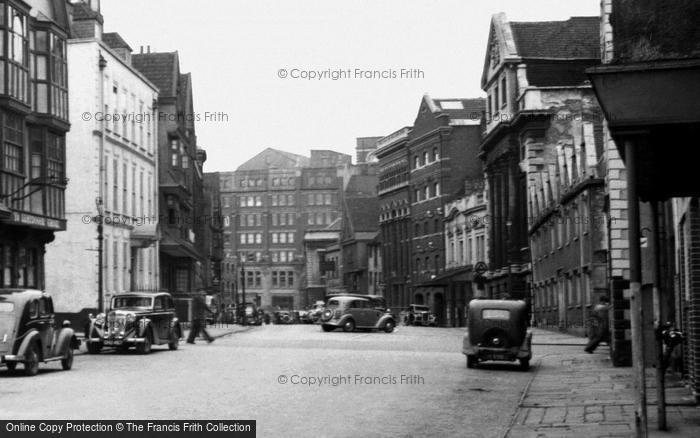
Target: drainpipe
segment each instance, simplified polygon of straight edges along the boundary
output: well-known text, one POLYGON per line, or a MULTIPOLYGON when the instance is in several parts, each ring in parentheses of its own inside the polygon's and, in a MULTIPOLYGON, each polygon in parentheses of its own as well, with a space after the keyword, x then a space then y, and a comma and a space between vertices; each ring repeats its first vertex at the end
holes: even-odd
MULTIPOLYGON (((103 219, 104 209, 104 174, 105 170, 104 161, 105 125, 104 116, 100 122, 99 160, 98 197, 96 200, 96 205, 98 213, 98 222, 97 227, 98 239, 98 313, 103 313, 105 309, 104 302, 104 273, 103 262, 104 240, 103 219)), ((99 111, 104 111, 105 104, 104 87, 105 83, 104 74, 104 70, 107 65, 107 61, 100 52, 99 57, 98 65, 100 73, 100 106, 99 111)))
POLYGON ((632 359, 634 368, 636 396, 635 411, 635 422, 636 436, 645 438, 648 436, 647 425, 646 387, 644 359, 643 318, 643 311, 641 285, 642 275, 640 239, 640 217, 639 200, 637 190, 637 168, 635 144, 630 140, 625 140, 624 144, 625 148, 627 174, 629 233, 630 285, 630 313, 632 340, 632 359))

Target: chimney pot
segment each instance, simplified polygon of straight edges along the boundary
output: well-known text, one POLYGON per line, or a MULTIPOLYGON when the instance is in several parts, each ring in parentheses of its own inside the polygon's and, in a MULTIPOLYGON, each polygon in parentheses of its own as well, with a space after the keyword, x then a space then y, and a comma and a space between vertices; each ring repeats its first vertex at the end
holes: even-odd
POLYGON ((149 44, 147 47, 147 53, 149 53, 150 55, 151 51, 151 47, 149 44))

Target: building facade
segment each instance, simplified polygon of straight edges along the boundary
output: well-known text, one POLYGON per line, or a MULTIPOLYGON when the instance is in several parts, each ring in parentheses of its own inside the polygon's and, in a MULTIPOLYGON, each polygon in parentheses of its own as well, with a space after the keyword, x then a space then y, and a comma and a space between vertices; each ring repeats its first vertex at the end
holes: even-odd
POLYGON ((411 236, 411 207, 409 155, 407 145, 411 131, 411 127, 404 127, 379 140, 374 155, 377 159, 378 179, 377 193, 379 201, 379 219, 384 290, 388 305, 392 308, 405 308, 413 302, 410 288, 412 243, 411 236))
POLYGON ((434 99, 426 94, 422 100, 407 144, 409 164, 412 240, 412 256, 411 286, 413 303, 430 305, 436 313, 439 324, 446 324, 444 284, 433 281, 445 271, 445 242, 443 221, 446 202, 461 189, 465 179, 477 179, 483 176, 482 164, 478 158, 478 151, 481 131, 480 125, 484 107, 484 99, 434 99))
POLYGON ((472 298, 483 296, 483 286, 478 278, 479 274, 474 269, 478 263, 488 263, 487 255, 486 206, 483 180, 466 181, 463 195, 446 204, 444 215, 445 241, 445 272, 440 280, 444 283, 446 296, 445 305, 446 326, 461 327, 466 325, 467 307, 472 298))
POLYGON ((632 346, 626 363, 643 351, 654 353, 654 321, 669 321, 685 333, 681 365, 674 368, 685 376, 696 400, 700 400, 700 285, 698 198, 700 192, 695 161, 686 159, 688 139, 697 137, 700 130, 700 105, 696 97, 700 91, 700 36, 697 25, 700 9, 696 1, 683 1, 672 4, 653 1, 602 0, 600 48, 603 65, 587 71, 605 115, 608 132, 608 154, 628 183, 614 200, 611 186, 610 212, 624 213, 623 227, 614 236, 628 253, 628 263, 619 263, 611 289, 614 308, 614 341, 632 346))
MULTIPOLYGON (((0 287, 12 287, 46 289, 52 291, 54 285, 46 282, 45 271, 47 262, 44 255, 46 245, 66 228, 65 205, 65 190, 68 182, 66 168, 66 132, 70 129, 68 107, 67 40, 70 30, 70 5, 65 1, 0 1, 0 59, 0 65, 5 73, 0 78, 0 135, 2 144, 0 166, 0 287), (39 61, 47 68, 40 71, 30 66, 39 61)), ((62 297, 56 300, 58 306, 63 306, 62 297)))
POLYGON ((116 33, 102 33, 99 11, 92 11, 87 3, 76 3, 73 34, 67 45, 71 74, 69 84, 71 117, 76 120, 67 136, 68 143, 74 146, 67 151, 67 171, 71 181, 66 190, 66 216, 68 229, 47 247, 47 279, 55 287, 56 294, 65 297, 57 301, 57 311, 85 315, 89 311, 107 308, 111 295, 132 290, 157 290, 159 286, 157 225, 158 221, 157 182, 155 133, 157 129, 153 105, 158 95, 157 88, 130 64, 131 47, 116 33), (129 118, 121 121, 116 114, 131 114, 129 118), (80 114, 92 114, 91 120, 85 121, 80 114))
POLYGON ((206 158, 204 151, 198 149, 194 123, 195 115, 193 107, 192 84, 190 74, 181 74, 178 53, 143 53, 143 47, 140 53, 132 55, 132 65, 159 88, 156 117, 158 122, 156 137, 158 153, 158 210, 162 218, 159 222, 160 238, 159 271, 161 288, 172 293, 177 297, 186 297, 193 292, 208 286, 205 282, 206 260, 204 254, 203 228, 207 226, 208 214, 203 209, 203 165, 206 158))

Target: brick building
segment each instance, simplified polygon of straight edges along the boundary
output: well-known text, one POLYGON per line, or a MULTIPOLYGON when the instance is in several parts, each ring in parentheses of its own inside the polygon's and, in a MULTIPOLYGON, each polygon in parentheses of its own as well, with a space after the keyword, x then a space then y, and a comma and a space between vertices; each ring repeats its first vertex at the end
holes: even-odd
POLYGON ((131 48, 118 33, 103 33, 99 3, 74 3, 73 31, 67 45, 69 67, 72 73, 69 78, 71 119, 76 120, 66 138, 73 147, 68 149, 66 170, 70 179, 66 192, 66 216, 68 229, 47 247, 47 279, 58 296, 66 297, 57 301, 57 310, 83 322, 89 312, 108 307, 111 295, 132 290, 157 290, 159 286, 158 197, 156 162, 157 158, 155 105, 158 95, 157 87, 131 64, 131 48), (124 121, 108 118, 114 114, 140 114, 124 121), (81 114, 94 114, 92 120, 83 120, 81 114))
POLYGON ((392 308, 404 308, 413 302, 412 293, 410 289, 412 244, 411 235, 411 207, 409 155, 407 145, 411 131, 411 127, 404 127, 380 139, 374 154, 377 160, 378 183, 377 192, 379 203, 379 218, 384 291, 388 305, 392 308))
POLYGON ((225 227, 224 252, 228 254, 224 261, 226 269, 236 271, 244 267, 243 282, 237 286, 238 300, 245 284, 246 300, 267 307, 290 309, 305 305, 307 286, 307 270, 305 266, 305 252, 309 250, 304 244, 306 233, 322 230, 334 223, 339 217, 340 192, 342 184, 338 169, 346 167, 352 161, 350 156, 330 151, 312 151, 310 158, 269 148, 242 165, 234 172, 221 173, 222 212, 230 221, 225 227))
POLYGON ((478 156, 481 129, 480 125, 485 103, 483 99, 434 99, 426 94, 422 100, 407 145, 409 163, 410 207, 412 234, 412 266, 411 275, 412 303, 430 305, 437 314, 439 325, 446 322, 444 286, 441 282, 433 283, 434 279, 445 271, 445 258, 443 217, 446 202, 461 189, 465 179, 477 179, 483 176, 482 164, 478 156))

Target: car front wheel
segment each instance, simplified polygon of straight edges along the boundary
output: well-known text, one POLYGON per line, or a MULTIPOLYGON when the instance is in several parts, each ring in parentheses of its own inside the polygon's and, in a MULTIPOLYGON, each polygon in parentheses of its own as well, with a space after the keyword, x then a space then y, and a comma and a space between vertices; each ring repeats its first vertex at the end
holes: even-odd
POLYGON ((39 363, 39 349, 36 341, 30 346, 26 356, 26 359, 24 363, 24 371, 27 376, 34 376, 38 373, 39 363))
POLYGON ((147 331, 144 338, 144 342, 136 344, 136 348, 139 354, 149 354, 151 351, 152 344, 150 331, 151 330, 147 331))
POLYGON ((16 362, 8 362, 4 365, 6 365, 9 371, 15 371, 17 364, 16 362))
POLYGON ((394 331, 395 325, 393 321, 387 321, 384 326, 384 330, 386 333, 390 333, 394 331))
POLYGON ((322 325, 322 330, 325 332, 329 332, 333 331, 336 327, 329 325, 324 325, 326 324, 322 325))
POLYGON ((343 326, 343 330, 346 332, 351 332, 355 330, 355 324, 354 320, 350 319, 348 319, 343 326))
POLYGON ((89 354, 97 354, 101 351, 103 346, 101 342, 88 342, 87 345, 87 350, 89 354))
POLYGON ((170 341, 168 345, 169 349, 172 350, 177 350, 179 345, 179 331, 177 328, 173 328, 170 333, 170 341))
POLYGON ((466 358, 466 364, 467 368, 473 368, 476 366, 477 360, 476 356, 472 355, 467 355, 466 358))
POLYGON ((70 370, 72 367, 74 355, 73 349, 69 347, 68 346, 65 356, 61 361, 61 365, 63 370, 70 370))
POLYGON ((525 358, 523 359, 519 359, 520 365, 520 369, 523 371, 528 371, 530 367, 529 360, 530 359, 525 358))

